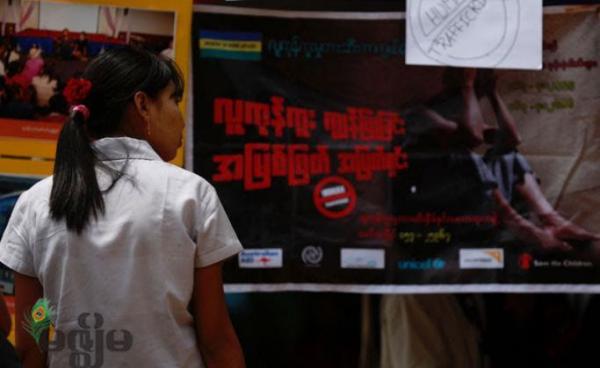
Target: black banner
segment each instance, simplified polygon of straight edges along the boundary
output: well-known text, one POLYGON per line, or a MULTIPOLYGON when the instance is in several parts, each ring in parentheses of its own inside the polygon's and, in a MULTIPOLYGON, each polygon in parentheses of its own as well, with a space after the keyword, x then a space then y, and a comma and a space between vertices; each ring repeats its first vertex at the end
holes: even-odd
MULTIPOLYGON (((596 147, 582 150, 575 141, 591 141, 597 123, 599 90, 587 81, 598 77, 597 28, 592 25, 594 13, 546 14, 543 72, 518 72, 407 66, 404 62, 404 21, 394 13, 381 13, 379 19, 342 16, 294 18, 294 14, 226 14, 222 13, 196 12, 194 18, 194 170, 214 184, 246 251, 226 266, 225 280, 234 290, 287 289, 394 291, 427 288, 431 290, 501 290, 520 285, 559 287, 555 284, 593 284, 600 279, 595 253, 599 238, 587 215, 595 209, 582 209, 586 199, 576 196, 578 186, 587 186, 589 181, 577 177, 589 173, 596 147), (584 33, 590 39, 575 46, 570 39, 584 33), (573 121, 568 134, 551 129, 565 127, 567 117, 573 121), (565 145, 554 144, 563 138, 565 145)), ((598 192, 590 191, 585 198, 598 198, 598 192)))

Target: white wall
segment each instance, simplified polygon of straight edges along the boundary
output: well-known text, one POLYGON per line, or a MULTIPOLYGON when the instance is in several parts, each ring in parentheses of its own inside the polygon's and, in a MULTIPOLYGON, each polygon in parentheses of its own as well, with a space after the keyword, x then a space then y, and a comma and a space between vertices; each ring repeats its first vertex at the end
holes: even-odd
MULTIPOLYGON (((139 33, 157 35, 172 36, 174 33, 175 13, 169 12, 152 11, 137 9, 130 9, 128 14, 123 20, 120 26, 120 32, 127 32, 127 26, 126 22, 129 22, 129 31, 133 33, 139 33)), ((102 11, 99 24, 98 33, 112 35, 104 16, 104 11, 102 11)), ((112 12, 115 25, 118 21, 113 8, 112 12)), ((117 15, 121 16, 123 12, 120 8, 117 15)), ((174 1, 178 0, 170 0, 174 1)))
POLYGON ((17 1, 13 1, 13 5, 11 6, 8 5, 8 0, 0 0, 0 20, 5 19, 7 23, 17 23, 16 19, 14 15, 15 10, 18 14, 18 8, 16 5, 17 1))
POLYGON ((98 6, 90 5, 66 4, 43 2, 40 5, 40 16, 39 29, 54 30, 60 31, 66 28, 73 32, 79 32, 84 31, 88 33, 96 33, 98 28, 98 6))
POLYGON ((18 5, 20 2, 23 13, 27 9, 30 3, 34 3, 33 11, 30 16, 23 25, 21 29, 33 28, 34 29, 38 28, 39 22, 39 5, 37 1, 27 0, 14 0, 11 6, 8 5, 8 0, 0 0, 0 22, 4 22, 9 23, 18 24, 20 15, 21 17, 20 10, 18 5))
MULTIPOLYGON (((174 34, 174 29, 175 13, 169 12, 162 12, 133 9, 129 11, 130 32, 146 33, 147 34, 171 36, 174 34)), ((178 0, 170 0, 174 2, 178 0)), ((126 29, 124 25, 122 29, 126 29)))
POLYGON ((32 2, 34 5, 33 11, 30 16, 23 25, 21 29, 27 29, 29 28, 34 29, 38 29, 39 27, 40 2, 38 1, 24 1, 22 0, 22 7, 24 12, 27 7, 28 7, 28 3, 32 2))
MULTIPOLYGON (((39 4, 39 18, 37 8, 23 28, 36 28, 60 31, 66 28, 74 32, 100 33, 112 35, 99 6, 91 5, 68 4, 56 3, 44 1, 39 4)), ((130 9, 129 13, 120 26, 121 33, 127 31, 127 25, 125 21, 129 21, 129 32, 169 36, 175 35, 175 13, 137 9, 130 9)), ((8 0, 0 0, 0 21, 4 15, 8 23, 16 23, 13 13, 13 8, 17 9, 16 4, 19 0, 14 0, 12 8, 8 6, 8 0)), ((25 8, 28 1, 23 1, 23 8, 25 8)), ((118 19, 113 16, 114 21, 118 24, 118 19)), ((118 11, 122 15, 122 8, 118 11)))
MULTIPOLYGON (((112 31, 105 16, 105 7, 101 7, 99 11, 99 18, 98 29, 97 33, 104 34, 108 36, 115 36, 112 31)), ((117 21, 117 14, 121 12, 119 11, 115 11, 115 9, 113 8, 109 8, 110 12, 112 15, 113 22, 114 22, 116 26, 117 21)))

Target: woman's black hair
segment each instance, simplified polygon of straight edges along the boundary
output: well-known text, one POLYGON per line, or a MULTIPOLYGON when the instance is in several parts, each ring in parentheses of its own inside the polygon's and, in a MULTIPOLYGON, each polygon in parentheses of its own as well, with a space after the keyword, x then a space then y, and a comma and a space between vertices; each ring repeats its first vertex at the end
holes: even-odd
MULTIPOLYGON (((181 73, 172 60, 162 58, 142 49, 126 47, 107 51, 100 55, 89 64, 82 77, 93 84, 89 94, 82 102, 90 111, 89 119, 85 120, 80 112, 72 112, 62 129, 58 139, 54 170, 53 183, 50 198, 50 213, 52 218, 58 221, 65 218, 67 229, 81 233, 92 217, 97 218, 104 210, 104 201, 97 180, 95 167, 101 165, 91 144, 92 140, 114 135, 118 130, 127 107, 132 101, 136 92, 141 91, 154 98, 172 81, 175 85, 177 95, 181 96, 183 92, 183 81, 181 73)), ((113 183, 107 190, 111 188, 123 173, 102 165, 103 169, 109 169, 113 175, 113 183)))

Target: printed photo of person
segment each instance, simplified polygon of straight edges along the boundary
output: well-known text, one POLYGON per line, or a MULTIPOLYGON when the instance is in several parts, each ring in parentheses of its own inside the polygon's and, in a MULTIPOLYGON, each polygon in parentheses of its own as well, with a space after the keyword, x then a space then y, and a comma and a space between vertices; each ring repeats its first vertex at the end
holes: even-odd
POLYGON ((54 96, 60 96, 69 79, 78 77, 90 61, 104 51, 134 44, 158 54, 172 47, 175 27, 175 13, 105 6, 32 1, 18 1, 0 0, 0 12, 4 15, 0 20, 0 121, 10 119, 61 122, 66 118, 66 112, 50 102, 54 96))
POLYGON ((539 180, 527 159, 518 149, 522 140, 519 134, 518 124, 503 99, 497 87, 497 74, 494 70, 455 68, 447 67, 443 74, 443 90, 423 104, 410 109, 406 114, 410 126, 417 126, 411 137, 403 143, 413 160, 413 181, 409 181, 414 192, 418 188, 426 193, 413 197, 413 207, 451 213, 457 211, 472 213, 491 212, 498 218, 499 226, 494 230, 507 231, 515 242, 529 245, 543 252, 562 252, 589 246, 596 248, 600 245, 600 234, 592 232, 572 222, 555 210, 544 194, 539 184, 539 180), (485 100, 491 107, 494 122, 487 121, 481 110, 485 100), (436 173, 447 180, 440 182, 431 180, 433 170, 441 170, 436 173))

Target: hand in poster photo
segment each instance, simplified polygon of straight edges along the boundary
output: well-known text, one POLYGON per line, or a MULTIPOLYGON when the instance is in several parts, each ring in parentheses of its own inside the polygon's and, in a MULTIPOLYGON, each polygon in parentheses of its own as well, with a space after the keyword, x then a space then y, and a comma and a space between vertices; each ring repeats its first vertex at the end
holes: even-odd
POLYGON ((521 141, 515 121, 497 90, 496 76, 492 70, 459 69, 447 68, 444 74, 444 91, 430 101, 421 113, 439 133, 438 141, 451 153, 469 155, 481 181, 487 187, 501 224, 516 236, 520 240, 546 251, 565 251, 572 250, 574 246, 600 241, 600 234, 594 234, 571 222, 555 211, 542 192, 532 169, 524 156, 518 152, 517 148, 521 141), (493 110, 498 126, 493 128, 483 117, 481 105, 484 99, 488 100, 493 110), (512 205, 518 198, 526 204, 528 212, 534 215, 536 221, 518 212, 512 205), (454 95, 461 96, 460 105, 447 98, 454 95), (485 145, 487 149, 483 155, 476 153, 485 145))

